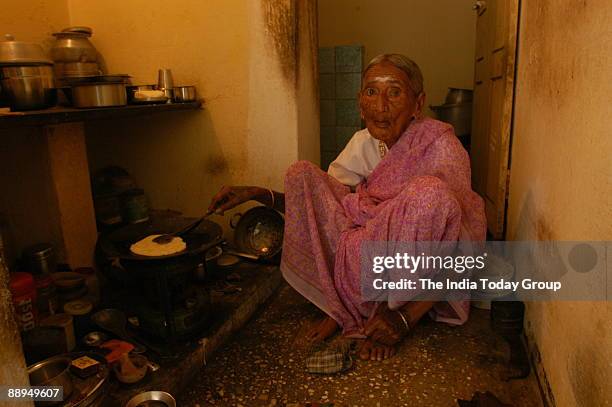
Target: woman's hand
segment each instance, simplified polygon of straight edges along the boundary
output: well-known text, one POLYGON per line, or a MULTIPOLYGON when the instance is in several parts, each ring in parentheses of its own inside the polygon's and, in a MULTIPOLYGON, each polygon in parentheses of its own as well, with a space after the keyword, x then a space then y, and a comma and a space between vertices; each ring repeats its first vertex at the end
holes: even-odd
POLYGON ((222 215, 227 210, 234 208, 234 207, 250 200, 257 199, 261 194, 262 188, 251 186, 224 186, 212 199, 207 211, 222 215))
POLYGON ((386 304, 380 304, 374 316, 366 322, 365 329, 365 335, 373 341, 389 346, 395 345, 397 343, 408 333, 408 328, 397 311, 390 310, 386 304))

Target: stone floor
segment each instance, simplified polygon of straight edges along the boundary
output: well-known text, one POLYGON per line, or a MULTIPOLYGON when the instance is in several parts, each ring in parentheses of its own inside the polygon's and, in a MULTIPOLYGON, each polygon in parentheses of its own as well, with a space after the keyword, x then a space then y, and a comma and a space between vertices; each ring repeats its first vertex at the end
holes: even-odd
POLYGON ((320 317, 320 312, 288 286, 284 285, 241 331, 220 350, 178 399, 178 405, 192 407, 203 406, 300 406, 309 403, 338 406, 457 406, 457 399, 470 399, 476 391, 490 391, 503 401, 517 407, 542 407, 537 386, 533 375, 523 380, 503 381, 508 346, 489 329, 488 311, 474 310, 468 323, 460 327, 453 327, 428 320, 422 321, 409 337, 402 342, 395 357, 381 362, 356 360, 351 369, 346 372, 329 376, 315 375, 304 372, 304 360, 308 350, 299 341, 300 335, 320 317))

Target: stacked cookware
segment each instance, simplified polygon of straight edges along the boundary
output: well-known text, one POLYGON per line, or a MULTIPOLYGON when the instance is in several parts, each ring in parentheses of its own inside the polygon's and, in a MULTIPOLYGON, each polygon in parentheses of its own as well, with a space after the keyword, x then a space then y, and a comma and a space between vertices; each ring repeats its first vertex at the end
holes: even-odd
POLYGON ((100 58, 96 49, 89 40, 92 34, 92 29, 88 27, 70 27, 53 34, 56 40, 51 50, 51 56, 55 65, 54 69, 57 80, 58 86, 70 86, 72 79, 89 78, 103 74, 100 58))
POLYGON ((53 63, 44 52, 40 44, 18 41, 11 35, 7 34, 4 41, 0 41, 0 105, 9 107, 13 110, 31 110, 47 108, 56 105, 57 93, 54 82, 53 63))
POLYGON ((79 108, 89 108, 119 106, 127 105, 126 87, 129 83, 129 76, 124 74, 106 75, 102 56, 96 49, 89 39, 92 35, 92 28, 78 26, 66 28, 59 32, 53 34, 56 40, 51 50, 51 55, 55 65, 56 81, 66 97, 66 103, 79 108))

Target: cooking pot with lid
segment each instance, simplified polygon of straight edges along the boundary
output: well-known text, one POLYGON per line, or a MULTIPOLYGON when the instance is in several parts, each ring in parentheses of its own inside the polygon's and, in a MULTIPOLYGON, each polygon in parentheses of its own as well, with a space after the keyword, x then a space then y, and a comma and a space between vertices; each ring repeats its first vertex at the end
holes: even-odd
POLYGON ((12 110, 31 110, 48 108, 55 105, 57 100, 57 88, 55 90, 53 70, 51 64, 41 64, 33 65, 12 65, 0 66, 0 86, 2 90, 2 99, 8 103, 12 110))
POLYGON ((51 50, 51 56, 54 62, 98 62, 98 52, 89 39, 92 34, 92 30, 87 27, 70 27, 53 34, 56 40, 51 50))
POLYGON ((44 52, 41 45, 29 42, 17 41, 11 34, 6 34, 4 41, 0 41, 0 65, 28 65, 51 64, 53 63, 44 52))

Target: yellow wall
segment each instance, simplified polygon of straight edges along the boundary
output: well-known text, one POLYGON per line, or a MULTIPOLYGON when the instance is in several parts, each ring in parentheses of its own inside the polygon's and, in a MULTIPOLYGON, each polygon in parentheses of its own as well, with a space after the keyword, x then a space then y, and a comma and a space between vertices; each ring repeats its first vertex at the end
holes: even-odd
POLYGON ((222 185, 244 181, 248 177, 249 155, 246 146, 248 139, 248 20, 246 2, 239 0, 198 1, 190 0, 173 2, 141 0, 122 2, 69 0, 71 24, 94 27, 92 42, 104 57, 109 73, 129 73, 134 84, 156 83, 158 68, 171 68, 176 84, 195 85, 199 93, 206 101, 204 110, 199 112, 171 113, 144 118, 128 119, 117 122, 102 122, 88 123, 86 131, 88 139, 90 164, 93 169, 114 163, 128 169, 147 193, 155 207, 176 209, 190 213, 199 213, 207 206, 212 193, 222 185))
POLYGON ((471 8, 474 2, 470 0, 405 1, 387 0, 321 0, 319 4, 319 46, 328 46, 357 44, 365 46, 365 64, 376 55, 383 53, 402 53, 415 60, 423 71, 428 105, 437 105, 442 104, 449 87, 467 88, 472 90, 475 46, 475 32, 476 18, 475 13, 471 8))
MULTIPOLYGON (((508 238, 514 240, 612 240, 612 147, 610 114, 612 33, 608 28, 612 13, 612 4, 604 0, 577 3, 568 1, 542 0, 537 2, 523 2, 519 50, 508 216, 508 238)), ((528 303, 527 329, 531 342, 537 346, 556 406, 612 406, 612 302, 528 303)))
MULTIPOLYGON (((305 137, 317 153, 305 157, 318 162, 318 133, 300 135, 297 128, 298 106, 295 82, 286 78, 263 15, 266 8, 276 10, 283 5, 293 17, 293 0, 271 1, 220 0, 212 1, 184 0, 175 2, 135 0, 127 2, 69 0, 71 24, 94 27, 93 43, 105 58, 109 71, 130 74, 134 84, 156 83, 158 68, 171 68, 176 84, 194 84, 206 102, 203 111, 157 115, 148 120, 131 119, 110 123, 90 123, 87 127, 90 160, 93 169, 113 163, 127 168, 145 189, 154 207, 177 209, 192 215, 201 213, 207 206, 212 195, 223 185, 257 184, 281 189, 286 168, 298 158, 298 137, 305 137)), ((282 28, 291 31, 295 23, 292 18, 283 20, 291 26, 282 28)), ((309 120, 316 131, 318 120, 314 115, 309 120)), ((316 106, 316 98, 310 97, 308 104, 316 106)))

